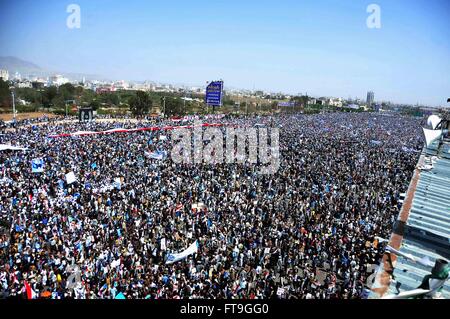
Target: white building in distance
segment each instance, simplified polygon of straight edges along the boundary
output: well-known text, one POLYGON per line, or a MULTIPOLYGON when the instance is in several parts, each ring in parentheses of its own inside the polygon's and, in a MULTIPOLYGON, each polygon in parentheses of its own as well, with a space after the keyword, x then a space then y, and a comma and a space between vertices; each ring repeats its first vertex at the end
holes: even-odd
POLYGON ((330 98, 328 101, 328 105, 338 107, 342 107, 343 105, 342 98, 330 98))
POLYGON ((2 80, 4 81, 8 81, 9 79, 9 74, 8 70, 0 69, 0 78, 4 79, 2 80))
POLYGON ((54 76, 50 76, 49 81, 51 85, 59 86, 69 82, 69 79, 66 78, 61 75, 52 75, 54 76))

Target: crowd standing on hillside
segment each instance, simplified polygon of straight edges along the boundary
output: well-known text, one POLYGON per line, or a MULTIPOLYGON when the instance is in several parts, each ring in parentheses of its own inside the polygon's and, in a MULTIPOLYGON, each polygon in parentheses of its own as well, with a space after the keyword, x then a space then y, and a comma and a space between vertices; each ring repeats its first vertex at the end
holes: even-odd
MULTIPOLYGON (((169 157, 161 160, 146 156, 146 152, 171 148, 170 132, 161 131, 50 138, 53 134, 80 131, 100 131, 119 127, 130 128, 150 126, 148 121, 131 122, 53 123, 46 125, 18 125, 13 129, 0 128, 0 144, 10 143, 26 147, 26 151, 0 151, 0 298, 116 298, 120 297, 153 299, 168 298, 291 298, 306 299, 360 298, 374 264, 378 264, 385 248, 375 237, 388 237, 400 208, 400 194, 406 191, 422 145, 419 120, 371 113, 328 113, 312 115, 295 114, 258 117, 223 118, 214 122, 241 127, 253 127, 257 124, 280 129, 280 167, 275 174, 259 175, 254 164, 175 164, 169 157), (197 240, 198 252, 171 264, 166 263, 168 254, 180 252, 197 240), (43 173, 32 173, 30 162, 36 158, 44 159, 43 173), (69 184, 65 176, 71 171, 76 177, 76 182, 69 184)), ((157 124, 162 126, 170 122, 164 121, 157 124)))

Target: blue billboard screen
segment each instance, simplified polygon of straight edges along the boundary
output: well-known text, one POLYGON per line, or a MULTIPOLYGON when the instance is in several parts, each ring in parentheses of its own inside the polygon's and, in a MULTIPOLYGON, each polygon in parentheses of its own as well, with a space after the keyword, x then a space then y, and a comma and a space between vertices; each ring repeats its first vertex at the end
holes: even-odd
POLYGON ((207 87, 206 88, 206 95, 205 100, 206 98, 206 104, 213 106, 220 106, 223 104, 222 103, 223 81, 214 81, 210 83, 209 83, 207 87))

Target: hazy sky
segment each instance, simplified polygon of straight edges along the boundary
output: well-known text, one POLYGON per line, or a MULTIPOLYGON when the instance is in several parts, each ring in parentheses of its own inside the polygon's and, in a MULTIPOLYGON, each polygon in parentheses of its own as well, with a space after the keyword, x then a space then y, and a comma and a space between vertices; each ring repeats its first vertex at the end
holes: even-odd
POLYGON ((226 86, 317 95, 349 97, 365 97, 367 90, 374 90, 376 100, 390 100, 400 102, 445 105, 450 93, 450 1, 446 0, 307 0, 285 1, 246 0, 172 1, 52 0, 8 1, 0 0, 0 55, 18 57, 52 70, 98 74, 114 79, 145 80, 203 85, 206 81, 222 78, 226 86), (73 2, 81 7, 81 29, 67 28, 67 6, 73 2), (381 29, 369 29, 365 23, 369 14, 366 9, 373 2, 381 7, 381 29))

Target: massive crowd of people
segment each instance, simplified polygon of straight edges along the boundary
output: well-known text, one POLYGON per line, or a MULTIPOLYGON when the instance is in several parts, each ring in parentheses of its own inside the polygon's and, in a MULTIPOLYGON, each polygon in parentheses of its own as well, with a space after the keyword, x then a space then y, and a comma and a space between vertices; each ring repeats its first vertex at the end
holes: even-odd
POLYGON ((259 124, 280 129, 280 167, 274 174, 258 174, 254 164, 175 164, 170 158, 158 159, 148 157, 145 152, 164 149, 170 151, 172 142, 169 131, 154 131, 51 138, 54 134, 79 131, 100 131, 119 127, 130 128, 170 124, 164 120, 154 125, 145 120, 80 123, 53 121, 43 125, 4 125, 0 130, 0 144, 10 143, 28 150, 0 150, 0 298, 115 298, 119 297, 152 299, 177 298, 288 298, 309 299, 360 298, 375 265, 380 262, 384 248, 376 237, 388 238, 401 206, 400 194, 406 191, 423 144, 420 129, 420 119, 374 113, 327 113, 314 115, 292 114, 265 116, 227 117, 214 121, 226 125, 249 127, 259 124), (199 251, 173 263, 166 263, 168 254, 181 252, 197 240, 199 251), (37 157, 44 160, 44 172, 33 174, 30 162, 37 157), (77 181, 69 184, 65 176, 73 171, 77 181))

